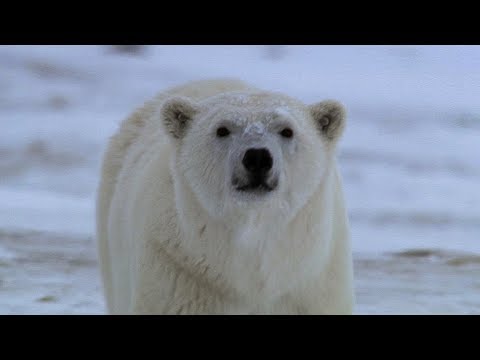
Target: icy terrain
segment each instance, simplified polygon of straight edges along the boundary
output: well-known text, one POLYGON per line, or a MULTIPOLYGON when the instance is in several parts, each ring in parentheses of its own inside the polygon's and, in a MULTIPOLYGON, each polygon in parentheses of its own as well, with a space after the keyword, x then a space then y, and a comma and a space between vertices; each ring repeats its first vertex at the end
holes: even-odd
POLYGON ((294 46, 282 47, 246 46, 166 46, 148 47, 143 54, 122 54, 104 46, 0 46, 0 314, 79 314, 104 312, 94 247, 94 202, 101 156, 107 139, 131 110, 165 87, 196 79, 221 76, 238 77, 266 89, 282 91, 310 103, 331 97, 342 101, 349 111, 347 131, 339 146, 339 161, 343 176, 349 211, 354 252, 357 302, 356 313, 480 313, 480 47, 452 46, 294 46))

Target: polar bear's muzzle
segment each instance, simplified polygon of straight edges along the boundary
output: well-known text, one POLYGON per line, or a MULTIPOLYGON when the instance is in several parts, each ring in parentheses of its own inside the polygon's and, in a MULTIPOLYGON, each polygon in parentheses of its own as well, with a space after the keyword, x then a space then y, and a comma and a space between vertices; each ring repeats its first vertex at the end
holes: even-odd
POLYGON ((272 191, 278 186, 278 177, 272 173, 273 163, 274 161, 270 152, 267 148, 250 148, 245 151, 242 160, 242 169, 232 177, 232 184, 237 191, 247 192, 264 193, 272 191))

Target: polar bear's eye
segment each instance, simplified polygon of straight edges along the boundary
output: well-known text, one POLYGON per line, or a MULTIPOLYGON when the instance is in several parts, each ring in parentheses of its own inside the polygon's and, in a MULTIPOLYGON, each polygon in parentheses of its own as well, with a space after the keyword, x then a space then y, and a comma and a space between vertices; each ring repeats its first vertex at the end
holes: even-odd
POLYGON ((224 127, 219 127, 216 132, 216 135, 219 137, 225 137, 229 135, 230 134, 230 130, 229 132, 228 128, 224 127))
POLYGON ((284 128, 281 132, 280 130, 280 135, 286 138, 291 138, 293 135, 293 130, 290 128, 284 128))

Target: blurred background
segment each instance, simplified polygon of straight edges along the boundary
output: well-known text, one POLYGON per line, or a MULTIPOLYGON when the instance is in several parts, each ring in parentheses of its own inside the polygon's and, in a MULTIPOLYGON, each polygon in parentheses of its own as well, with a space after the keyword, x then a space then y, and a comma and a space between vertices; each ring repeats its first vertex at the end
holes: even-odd
POLYGON ((101 157, 107 141, 122 120, 135 108, 164 88, 188 81, 212 77, 237 77, 265 89, 285 92, 308 103, 334 97, 348 108, 348 126, 337 153, 343 177, 350 219, 355 264, 356 314, 413 314, 480 313, 480 46, 0 46, 0 314, 100 314, 104 312, 94 241, 94 209, 101 157))

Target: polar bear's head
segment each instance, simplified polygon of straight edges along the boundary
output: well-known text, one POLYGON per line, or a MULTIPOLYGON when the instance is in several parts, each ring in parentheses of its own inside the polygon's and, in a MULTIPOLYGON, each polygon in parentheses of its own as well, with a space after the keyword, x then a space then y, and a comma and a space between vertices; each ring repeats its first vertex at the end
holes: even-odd
POLYGON ((162 116, 165 127, 173 140, 176 148, 174 164, 176 176, 187 184, 202 206, 212 216, 218 218, 229 214, 253 210, 266 210, 292 218, 318 187, 333 158, 335 146, 343 131, 345 122, 344 107, 335 101, 327 100, 309 106, 283 95, 267 92, 235 93, 231 92, 197 102, 181 97, 174 97, 165 101, 162 108, 162 116))

